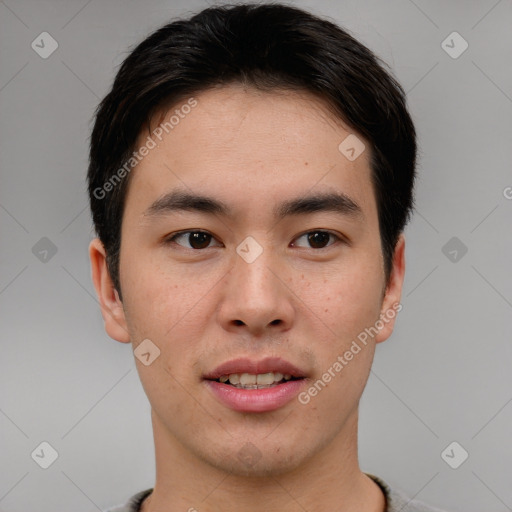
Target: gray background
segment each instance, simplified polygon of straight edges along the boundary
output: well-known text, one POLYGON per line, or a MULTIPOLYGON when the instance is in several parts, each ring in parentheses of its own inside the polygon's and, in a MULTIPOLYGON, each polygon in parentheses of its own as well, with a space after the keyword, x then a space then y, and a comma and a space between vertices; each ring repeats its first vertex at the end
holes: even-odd
MULTIPOLYGON (((512 373, 511 316, 512 300, 511 253, 512 187, 511 157, 512 137, 512 4, 511 0, 453 1, 392 0, 336 1, 293 2, 336 20, 388 62, 407 92, 410 109, 419 131, 420 152, 417 211, 407 230, 407 275, 399 320, 393 337, 377 348, 375 365, 361 403, 360 456, 362 468, 404 489, 409 495, 453 511, 512 511, 512 373), (440 453, 455 440, 470 454, 458 470, 447 466, 440 453), (452 58, 440 44, 455 30, 470 44, 459 58, 452 58), (442 249, 453 236, 455 245, 442 249)), ((2 186, 0 193, 1 263, 0 286, 1 328, 0 387, 0 511, 85 512, 106 508, 154 484, 154 460, 149 406, 138 379, 130 348, 107 338, 91 282, 87 248, 92 232, 85 189, 88 142, 94 108, 109 89, 118 66, 131 46, 168 20, 206 6, 204 1, 153 0, 149 1, 52 1, 0 0, 0 125, 2 186), (49 32, 60 46, 48 59, 41 58, 30 46, 43 30, 49 32), (45 471, 30 456, 46 440, 60 455, 45 471), (58 249, 53 255, 50 247, 44 236, 58 249)), ((459 448, 453 452, 452 461, 461 455, 459 448)), ((460 41, 449 44, 460 50, 460 41)))

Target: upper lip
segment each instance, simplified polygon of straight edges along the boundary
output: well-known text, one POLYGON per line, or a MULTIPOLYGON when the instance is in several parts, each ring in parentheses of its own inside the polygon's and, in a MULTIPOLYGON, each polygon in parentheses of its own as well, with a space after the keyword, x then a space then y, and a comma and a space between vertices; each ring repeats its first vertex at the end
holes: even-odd
POLYGON ((276 373, 289 374, 294 377, 306 377, 306 373, 298 367, 283 359, 276 357, 269 357, 261 360, 257 360, 246 358, 240 358, 223 363, 210 372, 204 375, 204 379, 211 380, 215 380, 224 375, 248 373, 251 374, 261 374, 273 372, 276 373))

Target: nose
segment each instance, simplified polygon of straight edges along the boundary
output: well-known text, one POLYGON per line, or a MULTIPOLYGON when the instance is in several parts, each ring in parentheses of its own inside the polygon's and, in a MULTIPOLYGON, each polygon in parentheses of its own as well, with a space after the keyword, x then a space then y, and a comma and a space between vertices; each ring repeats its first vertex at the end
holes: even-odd
POLYGON ((273 259, 269 249, 264 251, 256 260, 249 263, 237 254, 235 258, 233 267, 225 277, 225 284, 218 313, 218 319, 223 328, 228 331, 254 335, 275 334, 288 330, 292 325, 295 312, 293 305, 293 293, 288 287, 285 282, 284 272, 273 259))

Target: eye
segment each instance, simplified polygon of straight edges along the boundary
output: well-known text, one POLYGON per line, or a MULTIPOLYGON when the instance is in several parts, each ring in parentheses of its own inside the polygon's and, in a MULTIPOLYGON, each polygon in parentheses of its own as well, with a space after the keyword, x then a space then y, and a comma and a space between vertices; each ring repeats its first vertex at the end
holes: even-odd
MULTIPOLYGON (((297 240, 305 239, 308 244, 310 248, 317 249, 321 249, 333 244, 328 242, 331 237, 335 239, 334 243, 337 241, 343 241, 340 237, 335 234, 328 231, 317 230, 305 233, 297 238, 297 240)), ((295 243, 292 244, 299 247, 302 245, 295 243)))
POLYGON ((165 239, 166 243, 175 243, 179 245, 188 249, 198 250, 208 248, 211 241, 216 239, 210 233, 203 231, 182 231, 184 232, 177 233, 165 239))

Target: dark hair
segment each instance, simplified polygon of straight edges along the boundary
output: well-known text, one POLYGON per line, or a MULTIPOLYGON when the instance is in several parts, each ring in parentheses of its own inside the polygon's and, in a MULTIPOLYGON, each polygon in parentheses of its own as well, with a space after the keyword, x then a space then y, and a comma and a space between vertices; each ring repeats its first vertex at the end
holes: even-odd
POLYGON ((295 7, 274 3, 228 5, 209 7, 187 20, 177 20, 158 29, 139 44, 122 63, 111 90, 98 106, 90 143, 90 159, 88 181, 91 211, 96 231, 106 250, 108 270, 119 293, 119 260, 121 240, 121 224, 130 173, 125 164, 132 158, 138 136, 156 113, 207 89, 232 83, 242 83, 261 90, 284 89, 309 92, 320 98, 330 110, 370 143, 370 162, 379 218, 379 225, 386 277, 389 278, 396 243, 408 220, 412 210, 416 160, 416 134, 413 122, 407 110, 405 93, 394 77, 384 69, 385 64, 368 49, 336 24, 295 7))

